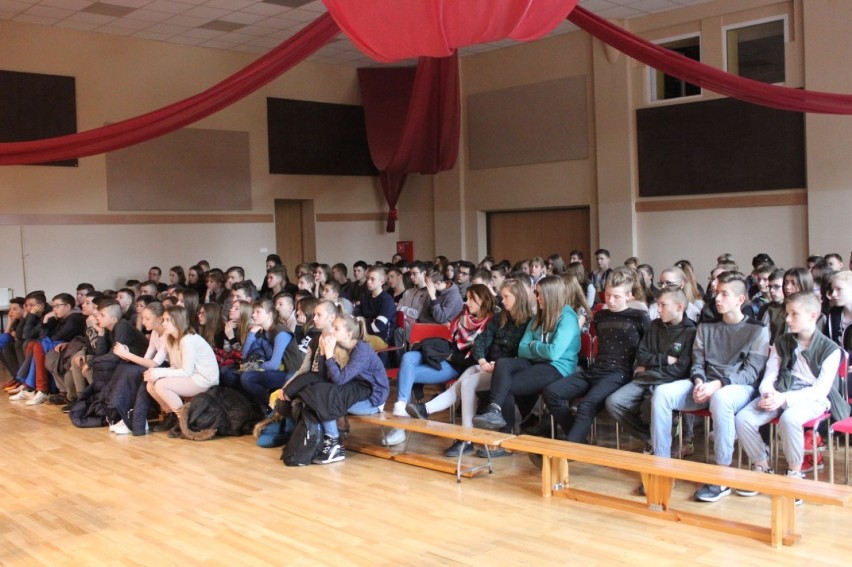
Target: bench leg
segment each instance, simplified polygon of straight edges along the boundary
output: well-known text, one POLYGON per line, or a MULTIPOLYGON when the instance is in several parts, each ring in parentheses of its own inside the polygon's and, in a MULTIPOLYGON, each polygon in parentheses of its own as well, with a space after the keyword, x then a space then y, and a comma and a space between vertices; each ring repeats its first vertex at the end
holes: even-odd
POLYGON ((553 491, 567 486, 569 477, 568 466, 568 461, 565 459, 557 458, 546 455, 542 455, 542 493, 543 497, 548 498, 552 496, 553 491))
POLYGON ((789 497, 777 496, 772 496, 772 513, 771 517, 770 542, 773 547, 778 548, 786 542, 795 541, 795 512, 794 499, 789 497))
POLYGON ((671 496, 674 483, 673 479, 669 477, 665 477, 644 473, 641 475, 646 494, 646 499, 649 510, 661 512, 669 509, 671 496))

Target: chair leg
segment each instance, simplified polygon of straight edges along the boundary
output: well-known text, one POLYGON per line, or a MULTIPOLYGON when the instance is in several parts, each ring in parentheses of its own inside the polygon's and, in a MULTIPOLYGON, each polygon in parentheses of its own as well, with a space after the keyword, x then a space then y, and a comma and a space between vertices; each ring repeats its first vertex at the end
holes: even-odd
POLYGON ((615 425, 615 433, 616 449, 620 451, 620 440, 621 434, 620 429, 620 425, 616 420, 615 425))
POLYGON ((683 415, 682 411, 677 413, 678 425, 677 433, 678 437, 678 445, 679 449, 678 454, 678 458, 683 459, 683 441, 684 437, 683 424, 683 415))
POLYGON ((829 427, 829 480, 830 484, 834 484, 834 445, 832 437, 832 432, 829 427))
POLYGON ((704 417, 705 441, 705 462, 709 464, 709 455, 710 433, 710 417, 704 417))

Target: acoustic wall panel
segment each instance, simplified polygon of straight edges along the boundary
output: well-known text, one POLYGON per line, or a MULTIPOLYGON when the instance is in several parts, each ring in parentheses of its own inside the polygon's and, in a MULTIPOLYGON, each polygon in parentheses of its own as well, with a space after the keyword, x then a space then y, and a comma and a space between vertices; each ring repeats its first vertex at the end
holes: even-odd
POLYGON ((470 168, 482 169, 559 161, 585 159, 589 157, 589 133, 586 76, 577 76, 470 95, 468 99, 468 121, 470 168))
POLYGON ((248 132, 219 130, 183 129, 106 155, 108 207, 112 211, 213 211, 248 210, 252 209, 249 137, 248 132))

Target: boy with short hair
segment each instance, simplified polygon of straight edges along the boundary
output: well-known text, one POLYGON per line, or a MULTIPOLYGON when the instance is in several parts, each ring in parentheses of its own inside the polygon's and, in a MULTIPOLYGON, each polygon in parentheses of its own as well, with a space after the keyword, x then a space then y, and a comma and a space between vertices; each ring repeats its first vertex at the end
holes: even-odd
POLYGON ((832 271, 838 272, 844 270, 844 266, 842 257, 837 253, 829 253, 824 256, 824 259, 828 266, 832 271))
POLYGON ((692 347, 696 332, 696 324, 684 314, 688 303, 686 295, 680 288, 666 288, 661 291, 657 300, 659 318, 652 321, 647 333, 643 335, 638 347, 632 381, 624 385, 606 399, 606 408, 613 418, 646 444, 646 452, 652 453, 650 425, 650 406, 651 398, 656 387, 686 377, 690 371, 692 347))
POLYGON ((322 284, 320 295, 320 299, 330 301, 340 308, 344 313, 352 315, 355 306, 346 298, 341 296, 341 288, 339 283, 333 279, 322 284))
POLYGON ((353 265, 353 275, 354 279, 352 282, 351 292, 352 294, 351 298, 354 304, 358 303, 366 288, 367 271, 369 268, 368 264, 362 260, 358 260, 353 265))
MULTIPOLYGON (((831 279, 831 290, 830 294, 831 304, 826 324, 826 335, 846 351, 847 355, 852 357, 852 271, 846 270, 834 274, 831 279)), ((852 366, 852 358, 846 361, 852 366)))
MULTIPOLYGON (((765 372, 759 388, 760 397, 738 412, 735 419, 737 436, 755 471, 774 473, 768 463, 769 454, 759 431, 760 427, 779 417, 778 429, 788 469, 786 475, 795 478, 805 478, 801 468, 804 460, 804 435, 803 424, 818 417, 830 409, 834 419, 844 419, 850 415, 849 403, 842 397, 838 372, 842 350, 826 336, 817 331, 817 322, 821 314, 821 303, 813 293, 805 291, 794 294, 786 300, 786 319, 789 332, 779 336, 771 350, 765 372)), ((736 490, 740 496, 755 496, 757 491, 736 490)))
POLYGON ((530 276, 532 277, 534 286, 536 284, 547 275, 547 271, 545 262, 541 256, 534 256, 529 261, 530 276))
POLYGON ((367 272, 365 290, 362 294, 356 313, 365 319, 368 335, 365 339, 377 350, 385 348, 391 342, 391 338, 395 324, 396 306, 390 294, 383 289, 387 276, 384 268, 374 267, 367 272))
POLYGON ((610 267, 611 257, 610 252, 606 249, 601 248, 595 251, 595 258, 597 266, 596 270, 592 272, 591 278, 591 282, 599 293, 603 293, 606 280, 611 271, 610 267))
MULTIPOLYGON (((715 431, 714 447, 716 465, 731 466, 735 433, 734 415, 754 399, 755 391, 753 385, 765 365, 768 355, 769 331, 763 324, 745 316, 741 310, 747 296, 746 279, 740 272, 723 272, 716 277, 715 305, 718 317, 701 323, 698 327, 693 348, 693 359, 690 380, 679 380, 657 387, 652 398, 651 435, 655 454, 662 457, 671 454, 672 411, 692 411, 709 408, 712 415, 715 431)), ((694 493, 697 501, 714 502, 731 493, 727 486, 705 484, 694 493)))
POLYGON ((462 297, 464 297, 468 288, 471 284, 471 277, 475 268, 473 263, 463 260, 458 262, 455 274, 455 282, 458 287, 459 292, 462 297))
POLYGON ((627 307, 628 302, 633 299, 632 290, 635 279, 633 271, 625 267, 619 267, 610 274, 605 287, 607 309, 601 310, 595 318, 599 348, 593 364, 588 369, 578 368, 575 372, 548 385, 541 394, 552 415, 567 435, 568 442, 586 443, 595 417, 603 408, 608 397, 628 382, 632 375, 634 362, 640 341, 651 324, 646 311, 627 307), (576 415, 571 417, 570 402, 580 396, 584 398, 578 403, 576 415))
POLYGON ((767 287, 767 295, 769 302, 764 305, 756 318, 769 328, 770 334, 770 345, 774 344, 776 338, 786 332, 786 311, 784 305, 785 298, 783 290, 784 269, 775 269, 769 277, 767 287))

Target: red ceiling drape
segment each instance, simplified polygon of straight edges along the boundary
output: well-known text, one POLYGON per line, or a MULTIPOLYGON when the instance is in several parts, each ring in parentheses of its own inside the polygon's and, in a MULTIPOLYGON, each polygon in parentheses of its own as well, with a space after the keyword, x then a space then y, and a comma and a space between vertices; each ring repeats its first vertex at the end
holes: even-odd
POLYGON ((387 226, 388 232, 394 232, 397 218, 396 206, 408 173, 430 174, 450 169, 455 165, 458 152, 460 133, 460 97, 457 53, 450 57, 442 58, 421 57, 416 68, 363 68, 358 70, 370 152, 374 163, 380 171, 380 182, 389 207, 387 226))
POLYGON ((852 114, 852 96, 846 95, 805 90, 768 84, 740 77, 691 59, 643 39, 578 6, 568 17, 570 21, 591 35, 635 59, 665 73, 720 94, 759 105, 785 110, 816 113, 841 114, 852 114))
POLYGON ((560 24, 576 5, 579 0, 372 0, 361 2, 350 0, 323 0, 327 8, 346 35, 361 51, 380 62, 391 62, 419 56, 444 57, 451 55, 459 47, 502 40, 508 38, 520 41, 527 41, 543 37, 560 24))
POLYGON ((339 28, 329 14, 324 14, 292 37, 245 68, 203 92, 173 104, 140 116, 102 127, 75 134, 30 142, 0 143, 0 165, 29 164, 41 163, 88 156, 124 148, 170 132, 192 123, 223 109, 267 84, 312 54, 340 32, 339 28))

